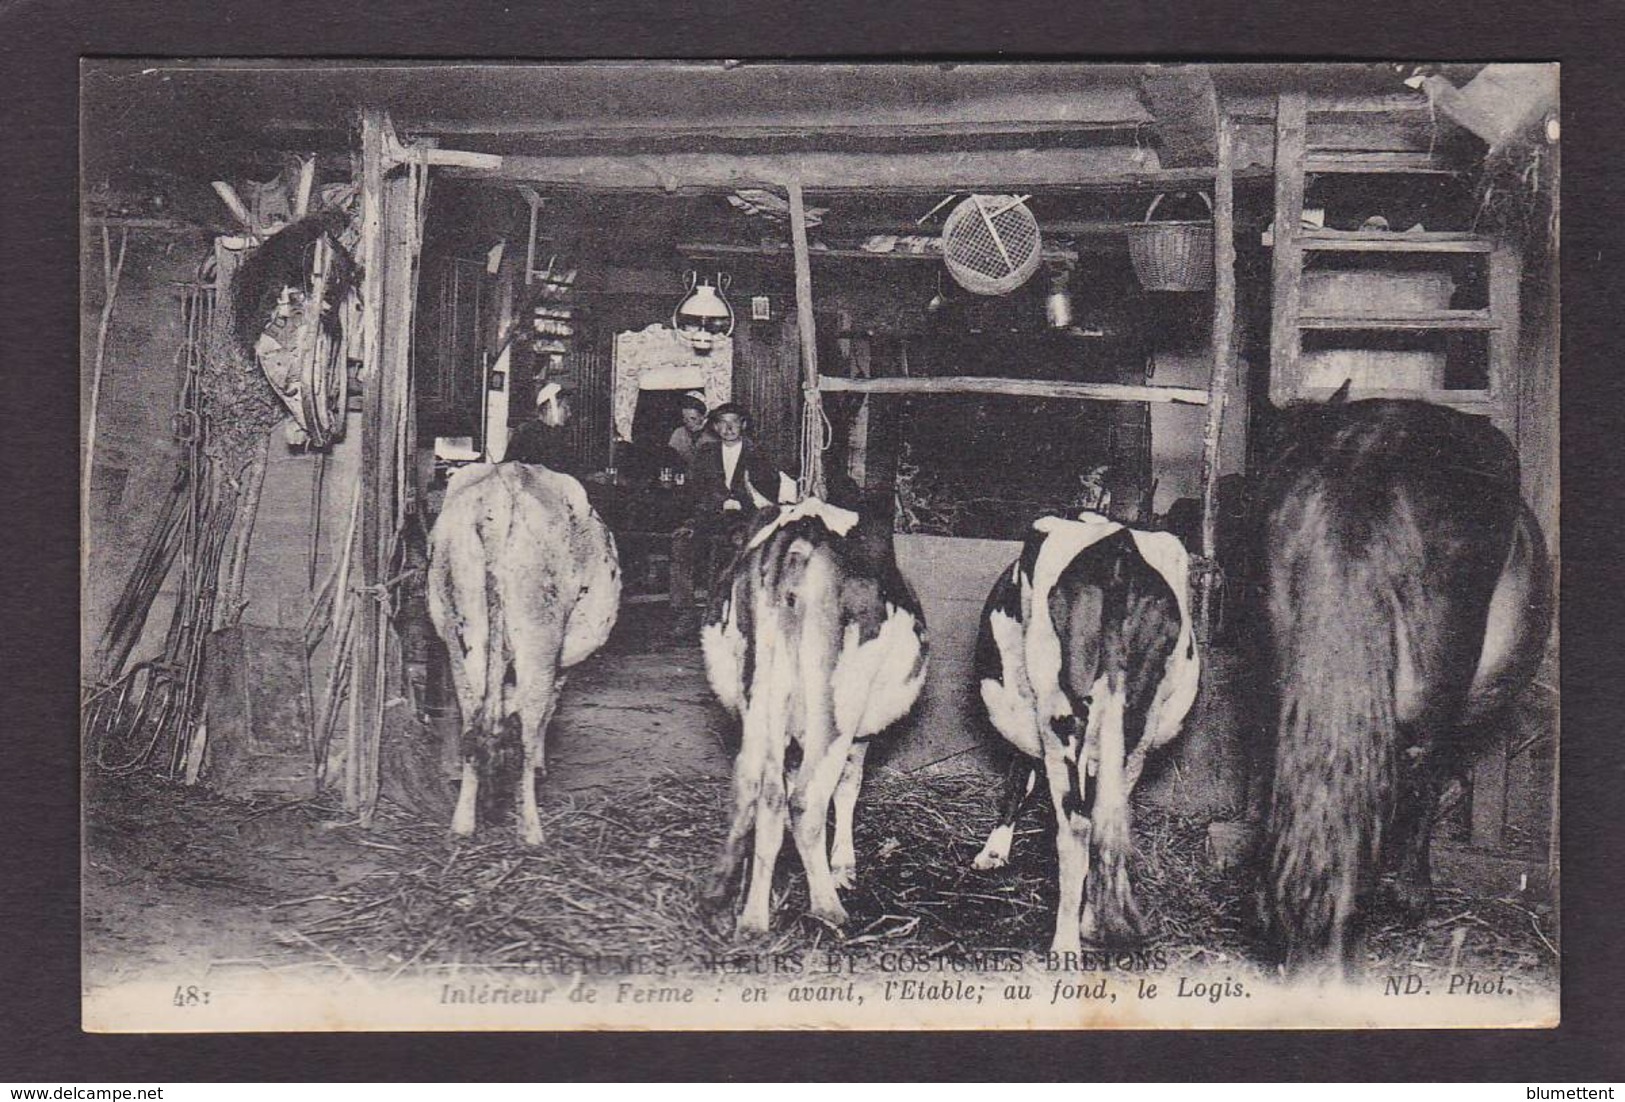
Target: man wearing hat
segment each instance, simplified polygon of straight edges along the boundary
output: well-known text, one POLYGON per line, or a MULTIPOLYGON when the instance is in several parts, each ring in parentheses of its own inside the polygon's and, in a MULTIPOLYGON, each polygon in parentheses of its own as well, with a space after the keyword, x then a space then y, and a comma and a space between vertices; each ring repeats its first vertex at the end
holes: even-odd
POLYGON ((688 481, 694 505, 691 520, 673 535, 671 596, 676 619, 675 631, 681 635, 691 634, 698 622, 694 606, 695 567, 703 568, 705 577, 711 580, 732 553, 734 536, 747 528, 757 506, 751 490, 764 499, 775 500, 778 489, 778 469, 760 445, 748 436, 749 418, 743 408, 731 402, 718 407, 710 413, 710 426, 717 439, 699 444, 690 462, 688 481))
POLYGON ((570 445, 568 425, 572 416, 571 394, 574 389, 573 381, 556 380, 544 384, 537 392, 535 418, 519 426, 510 437, 503 460, 546 466, 553 470, 573 476, 577 475, 570 445))
POLYGON ((699 391, 688 391, 681 398, 679 404, 682 423, 674 429, 668 442, 669 448, 679 456, 685 468, 691 465, 694 453, 703 444, 718 439, 708 429, 708 413, 703 393, 699 391))

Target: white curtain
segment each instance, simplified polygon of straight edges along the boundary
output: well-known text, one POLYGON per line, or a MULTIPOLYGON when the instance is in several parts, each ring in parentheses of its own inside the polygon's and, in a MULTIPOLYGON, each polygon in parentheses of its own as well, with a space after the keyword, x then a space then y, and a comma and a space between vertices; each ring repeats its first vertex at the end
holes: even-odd
POLYGON ((715 336, 710 351, 700 353, 667 326, 657 323, 638 331, 628 331, 616 335, 612 409, 616 438, 630 441, 639 390, 678 389, 703 389, 708 409, 732 400, 733 353, 731 337, 715 336))

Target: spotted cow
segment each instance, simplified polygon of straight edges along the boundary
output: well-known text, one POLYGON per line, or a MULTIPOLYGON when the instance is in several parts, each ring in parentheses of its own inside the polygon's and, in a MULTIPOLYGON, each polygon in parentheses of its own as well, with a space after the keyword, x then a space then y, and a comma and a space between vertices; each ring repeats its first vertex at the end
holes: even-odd
POLYGON ((711 599, 701 634, 709 682, 724 706, 741 720, 742 733, 734 769, 732 818, 705 897, 713 914, 727 913, 745 869, 745 840, 754 827, 754 853, 738 933, 767 930, 771 887, 788 811, 792 837, 807 874, 812 915, 837 927, 848 917, 836 890, 854 885, 856 860, 851 826, 870 739, 910 711, 924 683, 927 655, 925 624, 918 601, 896 566, 890 512, 883 507, 849 511, 811 497, 793 506, 761 509, 755 530, 711 599), (826 817, 833 798, 836 830, 832 850, 826 852, 826 817))
POLYGON ((509 463, 465 467, 453 475, 431 537, 428 597, 430 615, 447 648, 463 721, 461 786, 452 824, 453 833, 466 836, 474 831, 481 762, 487 762, 509 716, 519 717, 523 757, 517 793, 522 841, 531 846, 542 842, 535 791, 536 773, 545 776, 545 735, 564 684, 563 671, 587 659, 605 643, 618 617, 621 580, 614 538, 575 479, 540 465, 509 463))
POLYGON ((1199 662, 1188 606, 1188 555, 1176 536, 1132 530, 1096 514, 1084 513, 1077 521, 1048 516, 1034 523, 1018 560, 1000 574, 985 603, 975 661, 981 697, 993 726, 1019 753, 1011 765, 998 822, 974 863, 978 869, 998 868, 1008 862, 1017 812, 1043 769, 1056 815, 1060 896, 1052 949, 1075 952, 1084 938, 1118 944, 1139 937, 1141 923, 1126 870, 1131 847, 1129 798, 1149 752, 1176 737, 1197 692, 1199 662))

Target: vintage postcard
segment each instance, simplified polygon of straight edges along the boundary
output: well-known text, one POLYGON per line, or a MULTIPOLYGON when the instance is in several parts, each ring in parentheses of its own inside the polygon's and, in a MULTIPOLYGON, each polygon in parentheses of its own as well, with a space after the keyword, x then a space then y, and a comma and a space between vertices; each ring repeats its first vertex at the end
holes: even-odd
POLYGON ((83 1026, 91 1031, 1553 1027, 1559 1022, 1557 569, 1559 68, 1553 64, 481 63, 146 58, 84 62, 82 88, 83 1026))

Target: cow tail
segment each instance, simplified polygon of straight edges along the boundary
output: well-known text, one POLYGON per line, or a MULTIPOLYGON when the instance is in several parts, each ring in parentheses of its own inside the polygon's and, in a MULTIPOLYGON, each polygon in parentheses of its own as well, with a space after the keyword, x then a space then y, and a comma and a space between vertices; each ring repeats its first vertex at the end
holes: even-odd
POLYGON ((762 796, 768 756, 768 725, 763 722, 759 692, 763 688, 762 667, 776 660, 769 648, 778 645, 776 640, 760 635, 757 602, 760 593, 741 570, 729 573, 729 598, 740 617, 755 626, 746 629, 752 636, 747 645, 752 659, 744 666, 737 709, 741 724, 741 741, 735 756, 730 820, 727 832, 702 894, 702 907, 719 930, 723 927, 748 863, 747 844, 756 827, 758 804, 762 796))
POLYGON ((1287 499, 1271 518, 1272 557, 1269 581, 1269 611, 1276 643, 1275 672, 1281 690, 1269 824, 1269 888, 1272 916, 1289 968, 1323 960, 1340 969, 1350 947, 1348 926, 1363 876, 1375 858, 1394 797, 1396 728, 1394 685, 1398 662, 1391 562, 1394 554, 1371 502, 1339 502, 1324 485, 1287 499))
POLYGON ((495 569, 504 549, 510 547, 515 513, 516 495, 521 490, 508 480, 508 468, 498 467, 502 490, 488 495, 487 509, 475 526, 482 548, 481 560, 484 564, 483 593, 487 629, 485 678, 480 721, 475 727, 483 741, 479 748, 483 767, 495 771, 501 745, 506 709, 504 705, 504 687, 511 658, 502 581, 495 569))

